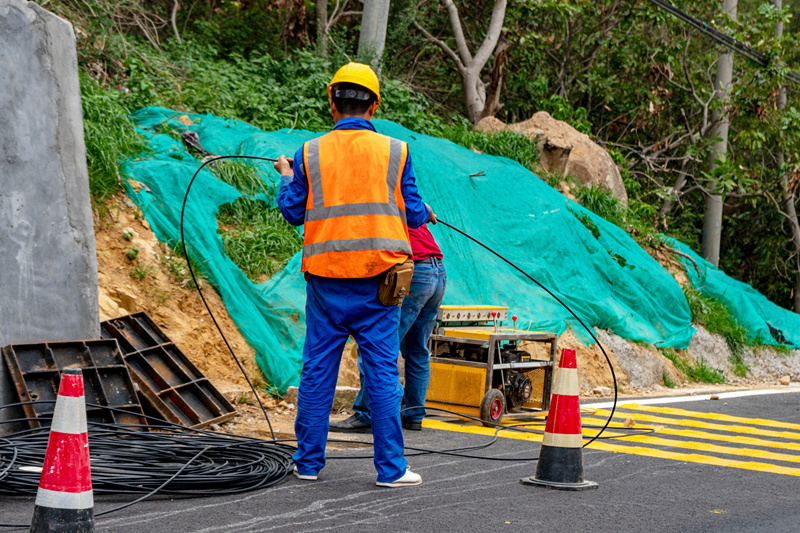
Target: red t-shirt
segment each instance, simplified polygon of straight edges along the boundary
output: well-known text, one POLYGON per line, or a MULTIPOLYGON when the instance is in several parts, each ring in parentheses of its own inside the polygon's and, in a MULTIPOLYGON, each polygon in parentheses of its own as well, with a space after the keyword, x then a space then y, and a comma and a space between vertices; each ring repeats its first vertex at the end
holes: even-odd
POLYGON ((417 261, 434 257, 441 260, 443 256, 431 233, 428 229, 426 223, 417 229, 409 228, 409 236, 414 260, 417 261))

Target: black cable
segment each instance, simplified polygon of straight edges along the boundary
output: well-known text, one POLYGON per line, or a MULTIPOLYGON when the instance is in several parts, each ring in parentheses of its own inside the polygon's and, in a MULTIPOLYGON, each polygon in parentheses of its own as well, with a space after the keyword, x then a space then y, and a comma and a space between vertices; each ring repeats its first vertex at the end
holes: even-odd
MULTIPOLYGON (((146 418, 150 424, 111 424, 88 422, 89 448, 91 461, 93 492, 144 494, 135 500, 95 514, 99 517, 131 506, 159 493, 175 496, 194 497, 221 494, 234 494, 269 487, 282 481, 293 469, 292 454, 296 448, 275 441, 215 432, 188 427, 123 409, 87 403, 87 407, 101 408, 146 418)), ((0 461, 9 448, 14 455, 0 474, 0 495, 36 495, 49 437, 49 428, 38 427, 24 430, 0 439, 0 461)), ((0 406, 4 408, 30 404, 53 404, 56 400, 41 400, 0 406)), ((29 524, 0 524, 0 527, 29 527, 29 524)), ((38 419, 45 421, 53 418, 51 413, 38 419)))
POLYGON ((611 412, 605 424, 598 434, 591 438, 583 447, 586 447, 599 438, 608 426, 615 412, 618 397, 616 376, 612 365, 610 359, 602 345, 593 332, 583 321, 570 307, 551 291, 534 278, 511 261, 485 244, 459 229, 451 225, 440 218, 437 218, 437 223, 440 223, 474 242, 499 258, 521 273, 552 297, 568 311, 585 329, 601 350, 606 359, 609 368, 611 372, 614 386, 614 399, 611 412))
MULTIPOLYGON (((691 26, 707 35, 714 40, 740 55, 749 59, 763 68, 769 67, 769 60, 767 56, 760 52, 748 46, 744 43, 722 32, 711 27, 707 23, 695 18, 681 10, 665 0, 649 0, 650 2, 673 15, 691 26)), ((786 79, 796 84, 800 84, 800 74, 791 70, 786 75, 786 79)))
POLYGON ((191 188, 200 171, 206 166, 211 163, 219 160, 236 158, 241 159, 251 159, 277 162, 276 159, 258 156, 238 155, 225 155, 221 156, 216 156, 205 160, 195 172, 190 181, 187 187, 181 210, 180 219, 180 231, 182 247, 187 264, 191 277, 203 303, 229 351, 247 382, 262 411, 270 429, 271 436, 273 441, 275 440, 275 434, 265 408, 255 388, 246 373, 239 359, 236 355, 223 332, 203 294, 202 290, 192 267, 188 252, 188 246, 185 239, 184 232, 184 219, 185 209, 191 188))

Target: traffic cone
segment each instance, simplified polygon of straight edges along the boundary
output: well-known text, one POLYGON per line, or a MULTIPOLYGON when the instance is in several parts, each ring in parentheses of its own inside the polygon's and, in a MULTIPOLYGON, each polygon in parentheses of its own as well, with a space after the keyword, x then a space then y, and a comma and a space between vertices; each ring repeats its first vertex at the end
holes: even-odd
POLYGON ((93 497, 91 481, 84 388, 81 369, 69 368, 62 370, 58 396, 56 403, 31 526, 30 533, 90 533, 94 531, 93 497))
POLYGON ((597 483, 583 480, 582 438, 577 367, 575 350, 564 349, 555 378, 550 408, 535 476, 519 480, 524 484, 539 485, 555 489, 575 491, 598 488, 597 483))

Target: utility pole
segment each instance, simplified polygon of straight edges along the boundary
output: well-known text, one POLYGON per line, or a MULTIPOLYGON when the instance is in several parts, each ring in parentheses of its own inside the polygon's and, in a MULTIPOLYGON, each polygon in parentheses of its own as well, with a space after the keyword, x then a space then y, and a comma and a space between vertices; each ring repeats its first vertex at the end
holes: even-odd
POLYGON ((368 60, 373 69, 380 74, 380 66, 385 44, 388 16, 389 16, 390 0, 365 0, 362 15, 358 51, 358 57, 364 60, 368 60))
MULTIPOLYGON (((715 84, 715 91, 719 94, 720 105, 713 111, 712 119, 715 124, 712 131, 712 137, 720 140, 712 145, 709 168, 713 172, 718 166, 717 161, 725 161, 727 151, 729 120, 725 107, 729 99, 729 94, 731 87, 733 64, 733 52, 719 54, 717 64, 715 84)), ((715 181, 709 185, 709 193, 706 197, 702 238, 702 257, 718 267, 719 261, 723 205, 722 195, 718 191, 718 185, 715 181)), ((723 9, 725 14, 735 21, 737 13, 737 0, 724 0, 723 9)))
MULTIPOLYGON (((795 249, 796 256, 795 265, 797 269, 793 302, 795 312, 800 314, 800 227, 795 206, 795 198, 793 193, 789 190, 788 177, 787 173, 783 168, 785 161, 785 154, 780 148, 777 157, 778 166, 781 172, 781 183, 783 191, 786 196, 784 207, 792 232, 792 238, 795 249)), ((782 85, 779 90, 779 95, 777 103, 777 108, 780 113, 785 107, 787 102, 786 87, 782 85)), ((779 20, 776 24, 776 37, 780 38, 783 33, 783 22, 779 20)), ((773 4, 778 11, 782 11, 782 0, 772 0, 773 4)))

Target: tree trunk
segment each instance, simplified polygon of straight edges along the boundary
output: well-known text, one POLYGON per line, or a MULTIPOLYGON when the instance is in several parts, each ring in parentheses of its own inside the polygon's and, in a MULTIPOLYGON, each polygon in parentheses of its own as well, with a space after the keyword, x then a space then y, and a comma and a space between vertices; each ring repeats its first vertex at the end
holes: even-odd
MULTIPOLYGON (((724 161, 726 157, 729 121, 725 107, 728 101, 731 87, 733 60, 733 52, 718 55, 715 89, 719 95, 720 105, 713 113, 713 120, 715 125, 712 131, 712 137, 721 139, 711 147, 709 168, 712 172, 718 165, 717 161, 724 161)), ((702 256, 717 267, 719 263, 723 205, 722 196, 718 191, 718 183, 711 183, 709 187, 710 194, 706 195, 703 230, 702 235, 702 256)), ((724 0, 723 10, 732 20, 736 21, 737 0, 724 0)))
POLYGON ((381 60, 385 46, 385 40, 390 4, 390 0, 364 0, 358 50, 358 57, 362 60, 368 62, 378 74, 380 71, 381 60))
POLYGON ((478 73, 473 70, 462 75, 462 85, 464 92, 465 103, 468 117, 471 122, 475 125, 480 119, 485 103, 485 87, 478 73))
MULTIPOLYGON (((778 163, 781 170, 781 183, 783 191, 785 195, 785 208, 790 224, 792 232, 792 239, 795 249, 795 266, 797 270, 793 300, 795 313, 800 313, 800 224, 796 213, 794 193, 789 189, 789 180, 787 174, 783 168, 785 161, 785 156, 782 150, 778 154, 778 163)), ((779 96, 777 104, 777 110, 782 111, 785 107, 787 102, 786 87, 784 86, 779 89, 779 96)), ((779 20, 776 24, 776 37, 781 38, 783 31, 783 23, 779 20)), ((782 0, 771 0, 778 11, 782 10, 782 0)))
POLYGON ((504 78, 506 72, 508 51, 511 45, 502 37, 495 50, 495 58, 492 73, 492 78, 490 84, 485 106, 481 114, 481 118, 495 116, 503 106, 500 102, 500 100, 504 78))
MULTIPOLYGON (((444 41, 436 38, 424 29, 418 22, 414 21, 415 27, 423 33, 428 40, 436 44, 455 62, 462 80, 466 110, 469 119, 474 125, 482 118, 486 101, 486 84, 480 79, 480 74, 496 47, 501 34, 508 0, 495 0, 487 34, 473 57, 467 44, 456 5, 453 0, 444 0, 456 45, 456 50, 451 49, 444 41)), ((499 104, 499 86, 493 96, 499 104)))
POLYGON ((316 5, 317 29, 317 44, 321 57, 327 58, 328 54, 328 33, 329 29, 328 20, 328 9, 327 0, 317 0, 316 5))

